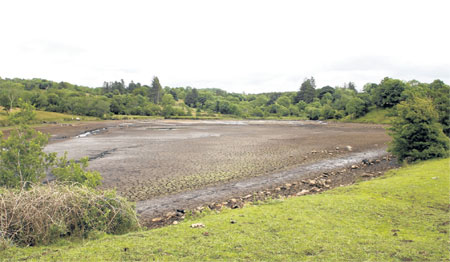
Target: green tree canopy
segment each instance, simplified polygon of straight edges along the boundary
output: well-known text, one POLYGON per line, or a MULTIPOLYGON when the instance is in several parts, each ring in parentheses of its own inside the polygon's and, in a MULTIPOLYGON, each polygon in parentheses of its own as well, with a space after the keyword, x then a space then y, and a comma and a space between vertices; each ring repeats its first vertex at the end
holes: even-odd
POLYGON ((158 77, 155 76, 152 81, 152 84, 150 90, 150 99, 154 102, 152 103, 158 104, 161 102, 162 96, 162 87, 158 78, 158 77))
POLYGON ((449 155, 450 141, 448 137, 443 134, 442 127, 438 122, 438 115, 431 100, 425 97, 413 96, 397 105, 397 117, 390 129, 390 134, 393 138, 389 148, 389 151, 396 155, 400 161, 404 160, 411 161, 422 160, 439 157, 446 157, 449 155))
POLYGON ((394 106, 401 101, 402 92, 406 89, 406 84, 400 80, 396 79, 392 79, 387 77, 382 80, 380 84, 372 90, 373 98, 375 105, 385 108, 389 108, 394 106))
POLYGON ((315 97, 315 81, 313 77, 309 78, 311 79, 305 79, 300 88, 299 92, 298 92, 294 102, 297 103, 300 101, 303 101, 307 103, 311 103, 315 97))

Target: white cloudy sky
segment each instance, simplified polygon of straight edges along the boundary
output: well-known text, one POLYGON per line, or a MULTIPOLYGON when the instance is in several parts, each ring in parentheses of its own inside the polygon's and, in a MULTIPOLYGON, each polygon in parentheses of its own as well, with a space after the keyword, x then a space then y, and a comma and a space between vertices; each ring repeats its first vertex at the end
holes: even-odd
POLYGON ((450 83, 450 5, 450 1, 396 1, 392 0, 356 1, 311 1, 215 0, 105 1, 44 1, 0 0, 0 77, 41 78, 90 86, 101 86, 103 81, 126 80, 150 84, 153 76, 158 76, 162 84, 170 86, 217 87, 228 91, 254 93, 258 92, 297 90, 304 77, 315 76, 318 87, 326 85, 337 86, 349 81, 354 81, 359 89, 367 82, 379 82, 385 75, 406 80, 416 79, 425 83, 438 78, 450 83))

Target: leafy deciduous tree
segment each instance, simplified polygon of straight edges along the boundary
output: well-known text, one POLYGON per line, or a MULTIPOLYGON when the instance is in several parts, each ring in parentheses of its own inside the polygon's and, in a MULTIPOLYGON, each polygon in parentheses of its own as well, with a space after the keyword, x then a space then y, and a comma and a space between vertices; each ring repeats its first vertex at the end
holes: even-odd
POLYGON ((411 161, 422 160, 439 157, 445 157, 449 156, 450 142, 449 138, 445 136, 442 130, 442 126, 438 122, 438 115, 434 108, 431 100, 423 97, 413 96, 397 105, 397 117, 390 129, 390 134, 393 138, 389 148, 389 151, 396 155, 400 161, 405 160, 409 162, 411 161))
POLYGON ((396 79, 392 79, 387 77, 381 81, 380 85, 373 89, 372 93, 374 102, 377 106, 386 108, 393 107, 401 101, 402 92, 405 90, 406 84, 400 80, 396 79))

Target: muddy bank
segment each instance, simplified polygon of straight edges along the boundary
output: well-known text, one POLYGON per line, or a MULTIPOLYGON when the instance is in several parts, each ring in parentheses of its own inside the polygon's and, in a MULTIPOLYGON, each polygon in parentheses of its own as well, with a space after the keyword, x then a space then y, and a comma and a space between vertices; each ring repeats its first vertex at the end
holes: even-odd
MULTIPOLYGON (((312 121, 200 121, 156 120, 152 121, 113 121, 77 127, 78 133, 74 135, 73 130, 69 139, 54 140, 45 150, 61 153, 68 150, 70 158, 80 158, 86 156, 90 157, 90 168, 99 171, 104 179, 102 188, 116 188, 118 193, 134 201, 140 201, 162 196, 185 192, 230 182, 236 182, 245 179, 273 174, 294 169, 299 166, 313 163, 325 159, 344 156, 351 153, 382 149, 389 140, 383 127, 370 125, 316 122, 312 121), (352 151, 348 150, 349 145, 352 151)), ((63 132, 58 132, 58 136, 68 136, 63 132)))
POLYGON ((212 209, 220 209, 226 206, 232 208, 239 208, 246 202, 261 200, 271 197, 302 195, 320 192, 338 186, 351 184, 358 180, 372 178, 380 175, 385 171, 398 165, 383 149, 363 152, 354 153, 341 157, 323 160, 310 164, 299 166, 293 169, 265 176, 252 178, 191 191, 137 202, 137 210, 140 215, 144 225, 151 227, 156 227, 182 219, 185 212, 199 212, 206 207, 212 209))
POLYGON ((383 126, 362 124, 330 123, 315 121, 203 121, 181 120, 152 120, 148 121, 112 121, 85 123, 74 125, 46 127, 52 134, 51 144, 45 150, 62 154, 68 150, 69 157, 77 159, 88 155, 91 169, 99 171, 104 179, 102 188, 115 188, 119 194, 137 202, 137 209, 144 224, 151 227, 160 226, 182 218, 186 210, 197 211, 205 206, 215 209, 225 206, 232 207, 240 207, 248 200, 262 200, 268 197, 315 193, 338 186, 349 184, 360 179, 368 179, 396 165, 386 157, 386 146, 390 139, 383 126))

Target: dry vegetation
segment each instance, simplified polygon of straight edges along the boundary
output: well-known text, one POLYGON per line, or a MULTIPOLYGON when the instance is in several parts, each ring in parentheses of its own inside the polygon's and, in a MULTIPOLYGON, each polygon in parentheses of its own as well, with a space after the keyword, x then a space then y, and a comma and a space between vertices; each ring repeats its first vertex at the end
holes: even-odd
POLYGON ((85 236, 92 231, 103 231, 109 233, 124 233, 131 229, 135 229, 139 226, 133 206, 117 195, 112 191, 97 191, 85 187, 66 184, 37 185, 28 190, 11 190, 1 189, 0 200, 0 245, 4 248, 11 244, 26 245, 46 244, 59 238, 69 236, 85 236))

